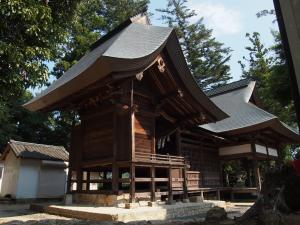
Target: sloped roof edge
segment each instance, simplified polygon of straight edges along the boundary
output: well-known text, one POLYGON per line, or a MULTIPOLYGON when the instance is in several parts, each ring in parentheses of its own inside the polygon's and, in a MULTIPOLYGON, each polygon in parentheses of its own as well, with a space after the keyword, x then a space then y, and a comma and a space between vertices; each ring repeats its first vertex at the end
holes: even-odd
POLYGON ((202 91, 197 85, 188 68, 177 38, 175 31, 167 27, 159 27, 142 24, 139 21, 136 23, 129 19, 125 23, 120 25, 117 30, 114 30, 108 34, 109 38, 95 45, 93 50, 83 57, 60 78, 42 93, 23 105, 26 108, 32 111, 38 111, 50 106, 54 106, 57 102, 99 80, 114 72, 127 72, 141 70, 145 69, 157 56, 165 46, 183 82, 194 98, 214 117, 216 122, 229 116, 216 106, 202 91), (149 42, 143 43, 144 40, 149 42), (142 35, 139 37, 136 35, 142 35))
POLYGON ((68 161, 69 159, 69 154, 65 149, 63 146, 59 146, 40 144, 10 140, 7 145, 3 154, 0 159, 4 159, 9 150, 12 150, 17 158, 32 159, 46 160, 55 161, 68 161))

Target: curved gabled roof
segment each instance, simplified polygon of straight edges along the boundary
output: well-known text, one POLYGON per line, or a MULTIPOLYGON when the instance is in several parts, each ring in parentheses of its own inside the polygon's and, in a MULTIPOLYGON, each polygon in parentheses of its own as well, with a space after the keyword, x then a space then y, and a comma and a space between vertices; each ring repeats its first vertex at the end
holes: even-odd
POLYGON ((250 80, 242 80, 237 82, 220 87, 215 90, 208 93, 211 97, 211 100, 220 108, 230 116, 230 117, 218 122, 206 124, 201 126, 203 128, 217 133, 228 134, 232 135, 250 132, 259 130, 269 128, 283 135, 293 141, 298 142, 300 141, 300 137, 296 131, 295 131, 287 125, 280 121, 277 117, 253 104, 250 100, 254 90, 255 86, 255 82, 250 80))
POLYGON ((32 111, 55 109, 55 105, 73 94, 106 77, 112 73, 137 73, 137 71, 142 71, 147 68, 165 48, 180 77, 186 88, 198 103, 216 120, 224 119, 228 116, 221 110, 201 91, 189 70, 179 44, 175 31, 172 28, 152 26, 142 21, 148 21, 141 15, 139 19, 134 18, 125 22, 93 45, 93 49, 84 56, 61 77, 57 80, 43 92, 24 105, 24 107, 32 111))

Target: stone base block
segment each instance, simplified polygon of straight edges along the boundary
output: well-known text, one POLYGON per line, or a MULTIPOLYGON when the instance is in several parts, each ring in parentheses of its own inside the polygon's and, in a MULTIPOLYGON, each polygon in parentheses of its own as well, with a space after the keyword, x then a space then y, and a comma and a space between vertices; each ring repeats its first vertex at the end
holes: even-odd
POLYGON ((191 201, 188 199, 182 199, 182 202, 185 203, 189 203, 191 201))
POLYGON ((119 204, 124 203, 128 203, 129 199, 129 194, 114 195, 96 194, 90 194, 76 193, 73 195, 74 201, 75 203, 80 204, 91 204, 99 206, 116 206, 119 204))
POLYGON ((73 198, 72 194, 66 194, 64 197, 64 204, 67 205, 71 205, 73 202, 73 198))
POLYGON ((139 203, 125 203, 125 209, 131 209, 139 207, 139 203))
POLYGON ((166 204, 168 205, 172 205, 176 204, 176 200, 167 200, 166 204))
POLYGON ((203 200, 203 197, 199 196, 193 196, 189 198, 190 202, 196 202, 200 203, 203 202, 204 198, 203 200))

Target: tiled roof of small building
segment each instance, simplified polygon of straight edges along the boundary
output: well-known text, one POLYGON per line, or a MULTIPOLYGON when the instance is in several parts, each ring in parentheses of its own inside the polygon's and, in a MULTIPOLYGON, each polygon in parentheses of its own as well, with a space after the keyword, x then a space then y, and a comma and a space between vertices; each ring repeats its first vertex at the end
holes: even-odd
POLYGON ((282 122, 274 115, 260 108, 256 105, 250 101, 252 95, 255 87, 255 82, 250 80, 241 80, 215 89, 208 92, 207 94, 214 103, 224 112, 230 116, 223 120, 213 123, 202 125, 200 127, 213 132, 227 134, 236 134, 242 132, 248 132, 266 128, 271 128, 277 132, 282 134, 298 142, 300 141, 298 133, 292 128, 282 122))
POLYGON ((8 143, 8 147, 10 147, 13 151, 17 157, 23 158, 38 159, 44 160, 63 161, 68 161, 69 159, 69 154, 65 149, 63 146, 57 146, 40 144, 24 142, 12 140, 11 139, 8 143))

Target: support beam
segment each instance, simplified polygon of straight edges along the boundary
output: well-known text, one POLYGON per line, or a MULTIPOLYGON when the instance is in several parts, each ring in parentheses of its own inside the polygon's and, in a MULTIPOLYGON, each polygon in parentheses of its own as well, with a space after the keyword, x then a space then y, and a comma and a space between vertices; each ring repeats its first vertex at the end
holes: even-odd
POLYGON ((168 175, 169 175, 168 188, 168 202, 171 204, 173 200, 173 195, 172 180, 172 168, 170 165, 168 175))
POLYGON ((187 178, 187 170, 186 165, 183 169, 183 189, 184 193, 183 195, 184 199, 187 199, 188 197, 188 193, 187 178))
POLYGON ((155 167, 153 166, 152 165, 150 169, 151 181, 151 201, 154 202, 156 198, 155 193, 155 167))
POLYGON ((89 191, 90 189, 90 171, 87 171, 87 177, 86 190, 89 191))
POLYGON ((133 162, 130 167, 130 203, 131 203, 135 202, 135 165, 133 162))
POLYGON ((71 182, 72 174, 72 170, 70 167, 68 171, 67 186, 67 194, 71 192, 71 182))
POLYGON ((112 190, 114 194, 118 194, 119 188, 119 169, 115 162, 114 162, 112 166, 112 190))
POLYGON ((251 147, 253 156, 253 166, 255 181, 256 186, 260 192, 261 189, 261 179, 259 167, 256 155, 256 150, 255 143, 251 143, 251 147))
POLYGON ((76 178, 78 182, 77 183, 77 190, 75 191, 80 192, 82 191, 82 185, 83 173, 81 169, 79 167, 77 170, 76 178))
POLYGON ((258 163, 256 159, 253 160, 254 174, 256 186, 260 192, 261 189, 261 180, 260 171, 258 163))

